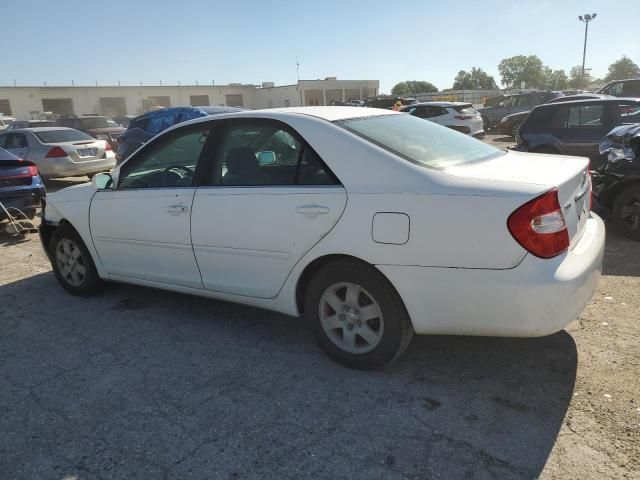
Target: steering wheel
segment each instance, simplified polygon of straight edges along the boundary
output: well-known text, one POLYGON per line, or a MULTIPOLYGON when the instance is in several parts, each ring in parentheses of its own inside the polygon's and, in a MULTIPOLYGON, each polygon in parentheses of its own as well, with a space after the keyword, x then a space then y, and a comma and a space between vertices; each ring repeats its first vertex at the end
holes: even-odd
POLYGON ((181 170, 187 174, 185 175, 181 175, 177 173, 173 172, 174 174, 178 175, 179 179, 177 183, 186 178, 192 178, 194 174, 194 171, 187 167, 182 165, 170 165, 164 169, 163 174, 165 178, 165 183, 169 184, 168 179, 168 174, 174 170, 181 170))
POLYGON ((185 171, 188 175, 192 176, 194 175, 194 171, 187 167, 182 165, 172 165, 165 168, 164 171, 165 174, 170 172, 172 170, 181 170, 185 171))

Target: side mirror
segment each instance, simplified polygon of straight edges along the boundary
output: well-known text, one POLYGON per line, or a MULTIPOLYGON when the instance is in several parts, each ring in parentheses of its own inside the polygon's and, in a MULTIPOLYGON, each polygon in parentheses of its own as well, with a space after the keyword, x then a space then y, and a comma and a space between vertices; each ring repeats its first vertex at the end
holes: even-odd
POLYGON ((260 165, 266 165, 276 163, 276 155, 274 151, 261 151, 257 153, 257 158, 260 165))
POLYGON ((97 173, 91 178, 91 183, 94 189, 99 190, 104 190, 112 187, 113 183, 113 179, 109 173, 97 173))

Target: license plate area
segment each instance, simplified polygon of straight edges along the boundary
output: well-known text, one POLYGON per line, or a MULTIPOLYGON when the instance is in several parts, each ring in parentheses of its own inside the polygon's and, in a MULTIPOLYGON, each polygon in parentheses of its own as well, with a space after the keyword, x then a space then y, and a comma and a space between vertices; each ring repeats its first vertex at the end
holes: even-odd
POLYGON ((92 157, 97 156, 98 150, 97 148, 82 148, 77 150, 79 156, 82 157, 92 157))

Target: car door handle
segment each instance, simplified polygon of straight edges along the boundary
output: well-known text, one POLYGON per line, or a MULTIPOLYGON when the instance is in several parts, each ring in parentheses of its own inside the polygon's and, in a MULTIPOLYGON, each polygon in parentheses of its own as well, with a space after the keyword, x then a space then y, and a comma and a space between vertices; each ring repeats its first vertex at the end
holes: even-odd
POLYGON ((165 208, 165 211, 173 215, 179 215, 179 214, 187 212, 190 208, 184 205, 176 204, 178 205, 171 205, 165 208))
POLYGON ((305 206, 300 206, 296 208, 296 213, 304 215, 307 218, 314 218, 320 215, 329 213, 329 208, 325 206, 317 205, 303 205, 305 206))

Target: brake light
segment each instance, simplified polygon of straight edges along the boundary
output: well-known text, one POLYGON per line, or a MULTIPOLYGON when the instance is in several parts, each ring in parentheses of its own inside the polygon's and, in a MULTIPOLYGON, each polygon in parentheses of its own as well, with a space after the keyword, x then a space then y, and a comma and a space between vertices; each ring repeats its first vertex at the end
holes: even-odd
POLYGON ((105 151, 112 151, 112 148, 110 144, 108 143, 110 142, 104 142, 106 143, 105 147, 105 151))
POLYGON ((517 242, 529 252, 540 258, 552 258, 566 251, 569 247, 569 236, 565 220, 558 199, 558 189, 554 189, 526 203, 514 211, 507 220, 508 229, 517 242))
POLYGON ((36 166, 32 165, 28 166, 26 166, 26 171, 24 171, 15 175, 9 176, 3 176, 4 181, 5 180, 9 179, 30 178, 38 175, 38 171, 36 166))
POLYGON ((468 120, 473 118, 473 116, 469 115, 457 115, 453 117, 459 120, 468 120))
POLYGON ((60 147, 58 146, 54 146, 56 147, 51 148, 45 157, 48 158, 53 158, 66 157, 67 153, 60 147))

